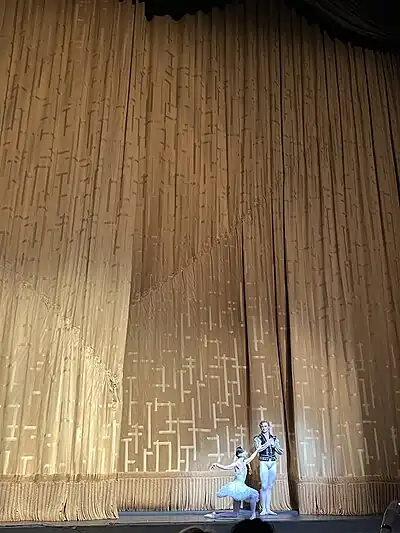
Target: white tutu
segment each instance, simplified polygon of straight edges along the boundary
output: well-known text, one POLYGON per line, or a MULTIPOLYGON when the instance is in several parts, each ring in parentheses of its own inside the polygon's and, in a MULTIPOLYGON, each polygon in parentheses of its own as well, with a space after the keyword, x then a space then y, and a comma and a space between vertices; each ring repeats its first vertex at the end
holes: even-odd
POLYGON ((217 497, 221 498, 228 497, 232 498, 236 501, 248 501, 252 500, 257 502, 259 499, 259 492, 245 484, 245 481, 247 473, 247 467, 241 471, 237 471, 235 474, 235 480, 224 485, 217 493, 217 497))
POLYGON ((217 497, 221 498, 226 497, 232 498, 237 501, 248 501, 252 500, 259 501, 259 493, 254 489, 248 486, 244 483, 237 480, 231 482, 224 485, 217 493, 217 497))

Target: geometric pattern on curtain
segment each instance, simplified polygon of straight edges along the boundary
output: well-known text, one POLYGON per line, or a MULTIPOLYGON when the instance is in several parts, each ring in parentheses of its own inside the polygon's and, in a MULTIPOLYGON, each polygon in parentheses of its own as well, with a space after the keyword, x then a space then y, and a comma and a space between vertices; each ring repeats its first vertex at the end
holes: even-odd
MULTIPOLYGON (((298 506, 301 512, 352 513, 379 512, 400 490, 397 442, 399 387, 399 207, 397 185, 400 146, 399 59, 335 42, 274 0, 251 7, 235 6, 175 22, 165 17, 146 22, 141 8, 105 0, 93 6, 81 0, 12 4, 7 0, 0 37, 2 47, 0 92, 6 105, 1 110, 1 306, 0 413, 2 417, 0 519, 52 520, 115 517, 118 509, 203 509, 228 503, 215 501, 215 492, 227 477, 207 470, 214 460, 230 461, 237 443, 249 447, 260 417, 272 418, 286 452, 280 464, 273 505, 280 509, 298 506)), ((256 467, 250 482, 258 484, 256 467)))

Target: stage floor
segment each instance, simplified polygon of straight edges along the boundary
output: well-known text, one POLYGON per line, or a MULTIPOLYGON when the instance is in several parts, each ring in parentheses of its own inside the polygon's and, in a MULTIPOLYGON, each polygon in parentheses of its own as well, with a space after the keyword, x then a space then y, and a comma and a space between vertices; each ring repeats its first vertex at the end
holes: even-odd
MULTIPOLYGON (((18 528, 18 533, 32 533, 33 528, 44 528, 59 533, 55 530, 72 528, 81 533, 127 533, 128 529, 135 529, 135 533, 161 533, 161 528, 163 533, 177 533, 181 530, 192 525, 202 526, 217 533, 229 533, 232 526, 236 521, 249 517, 250 513, 242 510, 238 518, 228 511, 224 512, 217 511, 214 519, 207 518, 204 512, 121 512, 118 520, 112 521, 92 521, 49 523, 0 523, 0 533, 5 533, 5 529, 18 528)), ((296 512, 280 512, 275 516, 262 518, 273 523, 276 533, 379 533, 382 516, 359 516, 355 517, 335 516, 301 516, 296 512)))

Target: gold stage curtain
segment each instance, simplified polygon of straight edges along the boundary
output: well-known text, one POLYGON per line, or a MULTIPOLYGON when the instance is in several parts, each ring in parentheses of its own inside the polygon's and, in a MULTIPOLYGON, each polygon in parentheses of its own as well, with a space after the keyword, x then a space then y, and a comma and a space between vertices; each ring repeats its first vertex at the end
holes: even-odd
MULTIPOLYGON (((396 431, 399 424, 399 205, 396 178, 400 162, 399 59, 349 46, 330 39, 275 0, 248 7, 236 6, 175 21, 165 17, 146 22, 142 7, 110 0, 5 1, 1 19, 0 93, 2 97, 0 162, 1 308, 0 400, 1 432, 0 520, 52 520, 114 517, 118 509, 206 509, 230 503, 216 501, 215 492, 229 477, 207 471, 212 461, 231 462, 236 445, 250 446, 260 418, 270 418, 286 452, 280 461, 273 503, 278 510, 298 506, 302 513, 378 513, 400 490, 396 431)), ((257 462, 250 481, 258 487, 257 462)))
MULTIPOLYGON (((399 372, 399 208, 396 179, 400 142, 397 58, 333 42, 316 27, 311 27, 278 2, 260 3, 256 7, 230 6, 211 15, 188 16, 177 23, 169 18, 136 19, 133 84, 138 95, 128 120, 139 163, 131 298, 124 372, 124 392, 119 472, 119 506, 124 509, 182 509, 224 507, 229 501, 216 502, 215 491, 227 478, 223 473, 209 474, 206 467, 215 460, 231 462, 236 444, 250 446, 260 418, 271 418, 287 452, 280 462, 273 506, 281 510, 296 506, 304 513, 371 513, 381 511, 400 490, 397 448, 399 372)), ((257 487, 257 463, 252 480, 257 487)))
POLYGON ((51 1, 17 2, 6 0, 0 6, 0 79, 1 109, 0 196, 1 200, 0 231, 1 260, 0 269, 0 424, 0 521, 80 519, 117 516, 116 497, 116 473, 122 400, 121 390, 132 265, 132 234, 135 206, 133 181, 124 174, 130 169, 125 163, 125 135, 132 40, 133 15, 130 7, 115 9, 113 2, 103 3, 51 1))

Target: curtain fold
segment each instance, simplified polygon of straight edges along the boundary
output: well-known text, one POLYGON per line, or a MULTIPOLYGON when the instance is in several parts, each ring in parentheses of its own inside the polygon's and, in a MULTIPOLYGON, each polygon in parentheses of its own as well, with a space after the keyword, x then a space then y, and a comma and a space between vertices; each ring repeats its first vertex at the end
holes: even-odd
POLYGON ((0 198, 1 274, 0 441, 0 521, 113 518, 117 516, 116 477, 121 409, 122 375, 132 264, 131 235, 134 215, 133 184, 125 175, 125 129, 133 15, 130 9, 116 9, 109 1, 100 6, 81 2, 4 2, 2 8, 2 43, 0 94, 4 95, 1 120, 0 198))

